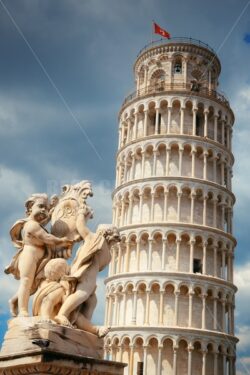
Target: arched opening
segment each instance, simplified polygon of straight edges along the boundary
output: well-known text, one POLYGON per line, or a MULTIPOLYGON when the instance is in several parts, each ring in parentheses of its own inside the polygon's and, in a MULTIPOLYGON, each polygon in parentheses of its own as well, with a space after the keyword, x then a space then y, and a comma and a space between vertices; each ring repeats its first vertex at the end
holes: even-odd
POLYGON ((162 356, 161 374, 172 374, 173 366, 173 341, 170 339, 165 339, 163 343, 162 356))
POLYGON ((188 361, 188 353, 187 349, 188 345, 186 341, 181 339, 178 345, 177 356, 177 374, 185 374, 187 373, 188 361))

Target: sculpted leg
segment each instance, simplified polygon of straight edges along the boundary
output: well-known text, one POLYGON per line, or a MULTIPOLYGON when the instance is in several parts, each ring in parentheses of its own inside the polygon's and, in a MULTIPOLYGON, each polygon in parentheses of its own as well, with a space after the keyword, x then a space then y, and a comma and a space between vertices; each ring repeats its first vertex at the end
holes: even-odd
POLYGON ((97 298, 95 293, 93 294, 92 294, 84 304, 84 305, 81 309, 82 314, 88 319, 91 320, 92 318, 93 313, 97 304, 97 298))
POLYGON ((101 338, 103 337, 109 332, 110 328, 111 327, 107 327, 101 326, 102 327, 95 326, 82 314, 78 314, 78 316, 76 322, 77 328, 81 329, 83 330, 94 334, 101 338))
POLYGON ((88 299, 89 295, 86 291, 78 290, 77 291, 68 297, 67 298, 60 309, 58 314, 55 318, 56 321, 60 324, 65 325, 69 325, 65 323, 69 322, 69 320, 70 314, 76 310, 76 308, 88 299))
POLYGON ((42 319, 49 320, 54 319, 55 312, 54 311, 55 306, 61 302, 64 294, 64 289, 62 288, 56 290, 43 299, 40 309, 39 316, 41 316, 42 319))
POLYGON ((11 315, 14 317, 16 317, 18 314, 18 294, 16 293, 9 301, 9 306, 11 315))
POLYGON ((29 316, 28 309, 28 304, 30 295, 31 287, 33 283, 36 269, 36 261, 29 256, 23 256, 22 258, 20 257, 19 267, 20 273, 20 285, 18 291, 18 304, 19 312, 18 316, 29 316))
POLYGON ((22 277, 21 281, 20 279, 20 284, 18 292, 18 302, 19 312, 18 316, 25 317, 29 316, 28 309, 28 304, 29 300, 32 281, 29 277, 25 276, 27 277, 22 277))

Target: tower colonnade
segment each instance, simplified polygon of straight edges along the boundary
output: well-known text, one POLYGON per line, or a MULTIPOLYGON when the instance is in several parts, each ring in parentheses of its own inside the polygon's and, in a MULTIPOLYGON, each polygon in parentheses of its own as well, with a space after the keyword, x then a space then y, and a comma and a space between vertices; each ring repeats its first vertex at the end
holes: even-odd
POLYGON ((234 313, 236 288, 233 283, 234 252, 236 244, 233 234, 233 209, 235 198, 231 190, 232 171, 234 160, 231 141, 234 117, 228 101, 218 90, 218 78, 221 67, 217 56, 209 47, 190 39, 182 39, 149 46, 140 52, 134 66, 136 91, 125 99, 119 114, 119 137, 116 170, 116 185, 113 194, 113 223, 120 228, 121 241, 112 251, 112 258, 106 283, 106 300, 105 323, 111 326, 111 330, 105 339, 105 357, 126 362, 128 366, 125 371, 127 375, 235 375, 235 350, 237 339, 234 335, 234 313))

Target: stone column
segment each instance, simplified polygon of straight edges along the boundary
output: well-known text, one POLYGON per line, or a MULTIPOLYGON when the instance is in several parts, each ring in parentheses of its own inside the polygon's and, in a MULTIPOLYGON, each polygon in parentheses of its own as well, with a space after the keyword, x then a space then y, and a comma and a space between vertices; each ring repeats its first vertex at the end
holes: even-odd
POLYGON ((167 130, 167 134, 171 133, 170 132, 171 124, 171 122, 172 108, 173 107, 168 107, 168 115, 167 130))
POLYGON ((130 242, 128 241, 126 241, 126 249, 125 264, 125 272, 128 272, 129 271, 129 267, 130 251, 130 242))
POLYGON ((221 125, 222 131, 221 129, 222 133, 222 144, 225 145, 225 119, 222 119, 221 124, 221 125))
POLYGON ((142 157, 141 172, 141 178, 144 178, 145 168, 145 151, 142 151, 142 157))
POLYGON ((155 127, 155 134, 159 134, 159 109, 157 106, 156 111, 155 127))
POLYGON ((144 348, 143 363, 143 374, 147 375, 145 374, 147 374, 147 346, 142 347, 144 348))
POLYGON ((132 162, 130 176, 130 180, 133 180, 134 179, 135 169, 135 163, 136 157, 135 153, 133 153, 131 154, 132 160, 132 162))
POLYGON ((126 308, 127 296, 126 291, 124 291, 123 298, 123 324, 121 325, 125 326, 126 322, 126 308))
POLYGON ((143 193, 139 193, 139 200, 140 198, 139 205, 139 221, 141 224, 142 220, 142 216, 143 202, 143 193))
POLYGON ((227 281, 232 282, 232 269, 233 257, 233 253, 231 249, 230 250, 228 254, 228 268, 227 277, 227 281))
POLYGON ((226 375, 226 353, 224 352, 222 352, 223 362, 223 375, 226 375))
POLYGON ((155 194, 153 190, 151 193, 151 202, 150 217, 150 221, 153 222, 154 220, 154 200, 155 194))
POLYGON ((229 205, 227 208, 227 232, 230 233, 231 233, 231 208, 229 205))
POLYGON ((124 160, 124 173, 123 182, 126 183, 128 181, 127 172, 128 165, 127 160, 124 160))
POLYGON ((217 182, 217 160, 218 160, 217 156, 214 156, 213 161, 213 180, 216 184, 217 182))
POLYGON ((183 135, 184 133, 184 113, 185 107, 181 107, 180 109, 181 113, 180 118, 180 134, 183 135))
POLYGON ((134 346, 132 345, 130 345, 129 360, 129 375, 134 375, 133 366, 134 368, 133 364, 134 366, 134 346))
POLYGON ((196 149, 193 148, 191 152, 192 158, 192 162, 191 173, 191 177, 194 178, 195 176, 195 161, 196 153, 196 149))
POLYGON ((188 349, 188 371, 187 375, 192 375, 192 353, 194 348, 191 346, 189 346, 188 349))
POLYGON ((137 139, 138 131, 138 119, 139 113, 137 112, 135 112, 135 116, 134 129, 134 135, 133 139, 137 139))
POLYGON ((226 138, 227 148, 231 147, 230 146, 230 125, 228 124, 226 124, 226 138))
POLYGON ((193 307, 193 301, 194 291, 192 290, 190 290, 189 295, 189 306, 188 321, 188 326, 189 328, 192 327, 192 323, 193 307))
POLYGON ((164 346, 160 345, 158 347, 158 356, 157 371, 157 375, 162 375, 162 370, 161 372, 162 366, 162 351, 163 347, 164 346))
POLYGON ((169 174, 169 165, 170 153, 171 149, 167 147, 166 150, 166 168, 165 168, 166 170, 165 173, 167 177, 169 174))
POLYGON ((221 159, 221 185, 224 186, 225 184, 225 163, 223 159, 221 159))
POLYGON ((152 175, 155 176, 156 176, 156 172, 157 160, 157 154, 158 154, 157 150, 154 150, 153 153, 153 171, 152 175))
POLYGON ((166 251, 167 245, 167 238, 163 238, 162 241, 162 254, 161 265, 161 269, 164 270, 165 268, 166 251))
POLYGON ((181 146, 179 149, 179 171, 178 173, 180 177, 182 174, 182 168, 183 152, 184 150, 181 146))
POLYGON ((183 60, 183 69, 184 81, 185 89, 187 86, 187 60, 185 60, 187 59, 183 60))
POLYGON ((115 273, 115 261, 116 249, 114 246, 112 249, 111 267, 109 268, 111 268, 111 272, 110 276, 114 275, 115 273))
POLYGON ((233 333, 232 324, 232 303, 230 303, 232 302, 228 303, 228 333, 232 335, 233 334, 232 331, 233 333))
POLYGON ((132 318, 132 322, 131 320, 132 325, 136 325, 136 321, 137 309, 137 291, 135 290, 133 290, 133 305, 132 318))
POLYGON ((168 197, 169 191, 167 190, 165 191, 164 192, 164 208, 163 217, 165 219, 163 219, 165 223, 167 221, 167 217, 168 203, 168 197))
POLYGON ((178 324, 178 319, 179 303, 179 296, 180 292, 178 291, 177 291, 173 294, 175 294, 175 323, 174 321, 175 325, 176 327, 178 324))
POLYGON ((144 110, 144 116, 143 131, 143 135, 144 137, 147 136, 148 130, 148 110, 144 110))
MULTIPOLYGON (((177 353, 178 347, 174 346, 173 349, 173 375, 178 375, 177 372, 177 353)), ((146 375, 146 373, 144 374, 146 375)))
POLYGON ((121 273, 121 268, 122 252, 121 244, 119 241, 118 246, 118 260, 117 269, 117 273, 121 273))
POLYGON ((128 125, 127 136, 127 140, 126 144, 127 143, 132 139, 131 134, 131 129, 132 125, 131 120, 129 117, 127 120, 128 125))
POLYGON ((189 273, 193 273, 193 259, 194 249, 195 239, 191 239, 189 243, 190 243, 190 256, 189 269, 189 273))
POLYGON ((228 165, 227 180, 228 189, 231 190, 232 188, 232 169, 230 165, 228 165))
POLYGON ((208 135, 208 116, 209 110, 205 108, 204 111, 204 137, 207 137, 208 135))
POLYGON ((204 161, 203 170, 203 179, 206 180, 207 180, 207 161, 208 153, 205 151, 203 154, 204 161))
MULTIPOLYGON (((216 350, 214 353, 214 375, 219 375, 218 372, 218 353, 216 350)), ((222 374, 220 375, 225 375, 223 374, 222 374)))
POLYGON ((226 253, 226 249, 222 249, 222 269, 221 276, 224 280, 225 278, 225 263, 226 253))
POLYGON ((164 301, 164 290, 160 290, 160 300, 159 315, 159 325, 163 325, 163 317, 164 301))
POLYGON ((132 224, 132 218, 133 202, 133 195, 129 195, 129 199, 128 214, 128 219, 127 224, 132 224))
POLYGON ((194 191, 192 191, 191 194, 191 207, 190 211, 191 209, 190 214, 190 223, 193 224, 194 222, 194 204, 196 195, 194 191))
POLYGON ((225 306, 226 302, 225 299, 221 299, 222 307, 222 332, 225 332, 225 306))
POLYGON ((125 123, 123 120, 122 124, 121 139, 121 147, 123 147, 125 143, 124 141, 125 135, 125 123))
POLYGON ((203 350, 202 353, 202 375, 206 375, 206 362, 207 350, 203 350))
POLYGON ((193 122, 192 135, 195 136, 196 134, 196 119, 198 108, 193 108, 193 122))
POLYGON ((229 375, 234 375, 234 368, 233 361, 233 357, 231 355, 228 357, 229 365, 229 375))
POLYGON ((140 265, 140 241, 141 240, 137 239, 136 244, 136 270, 139 271, 140 265))
POLYGON ((215 197, 213 200, 213 227, 216 228, 217 226, 217 205, 218 201, 215 197))
POLYGON ((207 272, 206 260, 207 262, 207 243, 208 242, 204 241, 203 246, 203 272, 202 272, 205 276, 207 272))
POLYGON ((179 270, 179 266, 180 252, 180 247, 181 239, 177 237, 176 240, 176 268, 177 272, 179 270))
POLYGON ((182 192, 180 191, 178 192, 177 193, 177 221, 180 222, 181 206, 181 200, 182 192))
POLYGON ((202 329, 206 329, 206 302, 207 294, 202 294, 202 329))
POLYGON ((217 246, 214 246, 214 277, 215 277, 219 276, 217 274, 217 250, 218 250, 217 246))
POLYGON ((107 325, 108 323, 107 319, 108 320, 109 304, 109 296, 110 295, 106 294, 105 303, 105 311, 104 324, 107 325))
POLYGON ((117 325, 117 320, 118 314, 117 316, 118 310, 118 296, 119 295, 115 294, 114 307, 114 314, 113 318, 114 320, 114 324, 112 325, 117 325))
POLYGON ((151 238, 148 239, 149 246, 148 261, 148 265, 147 269, 150 271, 152 268, 152 249, 153 239, 151 238))
POLYGON ((144 325, 147 325, 148 327, 149 323, 149 312, 150 296, 150 290, 148 289, 146 289, 146 301, 145 314, 144 325))
POLYGON ((208 196, 204 196, 203 199, 203 225, 206 226, 207 224, 207 202, 208 196))
POLYGON ((119 353, 118 361, 121 362, 122 362, 122 357, 123 349, 123 345, 119 345, 118 347, 119 353))
POLYGON ((214 116, 214 139, 217 143, 218 139, 218 116, 216 113, 214 116))

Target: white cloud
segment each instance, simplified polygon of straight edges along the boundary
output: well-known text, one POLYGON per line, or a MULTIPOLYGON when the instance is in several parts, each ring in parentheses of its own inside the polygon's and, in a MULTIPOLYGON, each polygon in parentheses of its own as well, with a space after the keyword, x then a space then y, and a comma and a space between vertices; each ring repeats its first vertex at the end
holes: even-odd
POLYGON ((16 204, 24 203, 24 202, 30 194, 35 192, 36 190, 34 182, 28 174, 12 169, 0 164, 0 193, 2 201, 5 205, 11 203, 11 205, 16 204))
POLYGON ((235 277, 234 281, 238 288, 238 291, 236 295, 236 335, 239 339, 239 343, 237 345, 237 369, 238 367, 237 375, 243 375, 250 374, 250 357, 246 355, 249 353, 250 355, 250 338, 249 315, 249 304, 250 276, 250 262, 241 266, 237 266, 235 270, 235 277))

